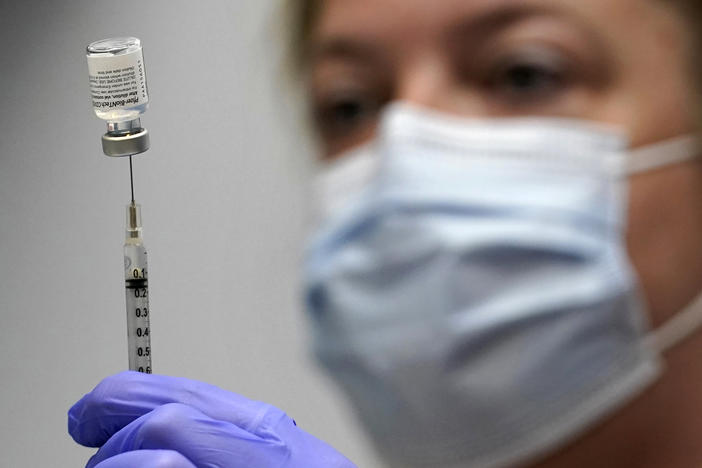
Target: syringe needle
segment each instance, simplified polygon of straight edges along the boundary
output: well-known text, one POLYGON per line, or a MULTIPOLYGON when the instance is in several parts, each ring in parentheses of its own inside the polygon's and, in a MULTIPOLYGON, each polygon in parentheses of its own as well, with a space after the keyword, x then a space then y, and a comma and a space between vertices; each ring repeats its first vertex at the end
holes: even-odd
POLYGON ((131 201, 133 205, 135 203, 134 192, 133 174, 132 163, 132 155, 129 156, 130 171, 130 175, 131 195, 131 201))

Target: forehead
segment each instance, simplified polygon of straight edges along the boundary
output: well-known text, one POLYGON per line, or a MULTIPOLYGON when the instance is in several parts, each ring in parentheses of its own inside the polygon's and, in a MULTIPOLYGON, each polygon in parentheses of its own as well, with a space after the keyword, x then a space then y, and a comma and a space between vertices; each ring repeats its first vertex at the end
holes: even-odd
POLYGON ((320 13, 313 38, 319 39, 335 35, 390 37, 393 33, 399 33, 406 42, 413 38, 407 34, 431 34, 468 22, 477 23, 511 15, 515 16, 539 13, 558 15, 565 19, 587 23, 598 28, 625 28, 647 18, 652 14, 660 14, 666 2, 655 0, 322 0, 320 13))

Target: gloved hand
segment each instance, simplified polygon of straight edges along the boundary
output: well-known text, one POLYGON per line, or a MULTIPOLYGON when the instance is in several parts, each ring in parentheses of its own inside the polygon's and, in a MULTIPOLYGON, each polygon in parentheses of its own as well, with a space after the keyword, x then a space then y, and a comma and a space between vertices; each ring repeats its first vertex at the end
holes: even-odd
POLYGON ((184 468, 354 468, 352 463, 328 445, 303 431, 284 412, 270 405, 248 399, 204 383, 186 379, 130 372, 124 372, 105 379, 68 411, 68 431, 77 443, 91 447, 101 447, 88 462, 85 468, 131 468, 135 467, 184 468))

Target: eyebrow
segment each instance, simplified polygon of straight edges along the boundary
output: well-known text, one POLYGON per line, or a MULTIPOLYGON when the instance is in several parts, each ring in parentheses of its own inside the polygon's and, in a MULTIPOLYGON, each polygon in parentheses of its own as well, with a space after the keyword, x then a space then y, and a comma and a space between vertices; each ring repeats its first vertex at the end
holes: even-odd
MULTIPOLYGON (((580 18, 563 8, 551 5, 525 4, 520 2, 512 1, 498 5, 490 5, 477 14, 470 17, 457 20, 450 28, 447 36, 464 38, 469 37, 483 38, 525 19, 536 16, 549 16, 563 18, 575 23, 578 28, 588 35, 589 39, 602 45, 598 34, 580 18)), ((308 51, 307 58, 311 63, 319 62, 325 59, 340 59, 361 62, 379 62, 382 58, 377 43, 369 39, 344 33, 318 39, 311 39, 311 45, 308 51)))
POLYGON ((535 16, 550 16, 570 18, 574 17, 562 8, 560 8, 550 5, 529 4, 510 2, 511 3, 500 5, 495 5, 466 20, 459 21, 457 25, 454 25, 454 29, 463 31, 482 32, 503 29, 518 21, 535 16))
POLYGON ((312 63, 320 62, 326 59, 344 59, 348 61, 365 62, 377 62, 381 60, 380 54, 376 45, 371 40, 351 37, 344 35, 340 35, 322 39, 318 44, 313 43, 307 54, 307 60, 312 63))
POLYGON ((523 20, 535 17, 548 17, 566 20, 583 33, 587 35, 588 39, 601 44, 601 38, 595 29, 576 14, 565 8, 553 5, 546 5, 533 3, 529 4, 511 2, 507 4, 494 6, 467 20, 459 21, 452 28, 450 36, 460 35, 462 37, 483 37, 509 27, 523 20))

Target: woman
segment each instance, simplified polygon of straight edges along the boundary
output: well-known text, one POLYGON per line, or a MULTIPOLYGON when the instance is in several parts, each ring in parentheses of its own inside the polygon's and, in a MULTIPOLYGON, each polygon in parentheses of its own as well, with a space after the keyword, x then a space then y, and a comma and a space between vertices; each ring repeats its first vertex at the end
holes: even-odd
MULTIPOLYGON (((700 8, 695 1, 629 0, 355 0, 295 1, 297 55, 306 84, 326 166, 320 177, 321 229, 311 242, 306 263, 307 295, 318 357, 346 391, 389 466, 476 467, 531 466, 542 468, 599 466, 692 468, 702 465, 701 418, 696 410, 702 402, 702 366, 699 362, 702 276, 702 170, 696 158, 699 97, 697 82, 700 8)), ((352 467, 351 462, 297 427, 282 411, 194 381, 127 373, 106 379, 69 411, 69 431, 79 444, 102 447, 87 466, 352 467)))

